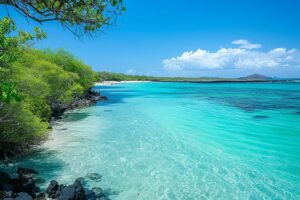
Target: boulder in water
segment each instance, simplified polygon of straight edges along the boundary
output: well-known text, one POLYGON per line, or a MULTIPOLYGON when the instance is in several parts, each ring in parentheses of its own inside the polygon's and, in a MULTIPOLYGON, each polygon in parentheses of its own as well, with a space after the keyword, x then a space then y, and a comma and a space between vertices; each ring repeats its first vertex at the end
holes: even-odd
POLYGON ((85 186, 87 182, 86 181, 83 177, 80 177, 76 179, 74 183, 78 182, 82 185, 85 186))
POLYGON ((7 173, 3 172, 0 171, 0 191, 11 191, 13 190, 13 186, 11 184, 11 178, 7 173))
POLYGON ((0 187, 2 183, 3 184, 6 184, 10 182, 11 178, 7 173, 3 172, 0 171, 0 187))
POLYGON ((98 187, 94 187, 93 189, 92 187, 92 190, 98 198, 99 197, 100 197, 104 195, 103 192, 102 188, 98 187))
POLYGON ((76 191, 74 186, 72 185, 65 187, 60 191, 58 198, 58 200, 74 200, 75 198, 75 193, 76 191))
POLYGON ((59 188, 59 185, 57 181, 53 180, 52 180, 48 186, 46 190, 46 192, 50 198, 54 198, 55 197, 57 192, 59 188))
POLYGON ((102 176, 100 174, 96 173, 89 173, 86 175, 86 179, 87 178, 94 181, 98 181, 102 179, 102 176))
POLYGON ((36 188, 34 180, 31 178, 27 179, 24 180, 20 179, 21 181, 13 185, 13 192, 15 193, 19 193, 23 192, 27 193, 33 197, 35 197, 35 194, 36 188))
POLYGON ((36 200, 47 200, 46 194, 43 192, 39 194, 38 194, 35 199, 36 200))
POLYGON ((38 174, 38 172, 32 169, 28 168, 24 168, 18 167, 17 171, 18 177, 22 179, 27 179, 32 178, 36 175, 34 174, 38 174))
POLYGON ((0 186, 0 190, 5 191, 12 191, 13 190, 13 186, 9 184, 3 184, 0 186))
POLYGON ((21 192, 16 194, 18 195, 15 197, 15 200, 33 200, 32 196, 31 196, 25 192, 21 192))
POLYGON ((88 199, 86 197, 85 191, 80 181, 81 180, 76 180, 74 184, 68 186, 63 188, 62 189, 59 193, 58 198, 58 200, 84 200, 88 199))
POLYGON ((89 189, 85 189, 85 194, 87 199, 90 200, 96 200, 97 198, 96 194, 91 190, 89 189))
POLYGON ((87 199, 85 194, 85 190, 80 181, 76 180, 74 184, 73 185, 75 188, 75 200, 85 200, 87 199))
MULTIPOLYGON (((98 187, 93 188, 92 190, 84 188, 85 179, 81 177, 76 179, 74 183, 68 186, 63 185, 59 185, 58 181, 52 180, 48 186, 45 192, 41 192, 39 187, 35 186, 35 180, 39 180, 36 176, 34 180, 34 177, 37 171, 27 168, 18 168, 18 178, 12 178, 7 174, 3 172, 0 172, 0 199, 4 200, 46 200, 50 198, 60 200, 104 200, 109 199, 105 194, 102 189, 98 187)), ((101 180, 102 176, 96 173, 90 173, 86 176, 91 180, 97 181, 101 180)), ((44 183, 44 180, 40 181, 44 183)))

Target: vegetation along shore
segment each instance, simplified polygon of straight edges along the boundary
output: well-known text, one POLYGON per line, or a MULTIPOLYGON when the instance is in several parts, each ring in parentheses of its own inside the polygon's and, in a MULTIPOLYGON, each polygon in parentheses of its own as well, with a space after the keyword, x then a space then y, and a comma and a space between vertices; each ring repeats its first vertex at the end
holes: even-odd
POLYGON ((26 42, 35 38, 39 38, 43 37, 42 33, 38 32, 33 35, 15 34, 15 26, 13 21, 9 18, 0 19, 0 31, 1 35, 0 40, 1 44, 5 44, 6 50, 1 53, 0 78, 0 135, 1 139, 0 144, 0 158, 4 158, 26 152, 32 145, 37 144, 46 137, 49 127, 49 121, 54 118, 59 117, 66 109, 77 107, 94 103, 98 100, 104 99, 100 95, 95 93, 91 89, 98 78, 97 73, 88 66, 68 52, 61 49, 56 51, 48 50, 39 50, 29 47, 26 42))
POLYGON ((135 75, 131 75, 122 73, 102 72, 98 72, 99 78, 99 85, 108 84, 112 84, 120 82, 126 83, 139 81, 140 82, 150 81, 155 82, 180 82, 203 83, 224 83, 229 82, 227 83, 234 82, 288 82, 296 82, 300 80, 298 79, 294 79, 274 78, 270 77, 259 74, 252 74, 244 77, 236 78, 232 78, 210 77, 159 77, 155 76, 135 75))
POLYGON ((126 11, 123 0, 0 0, 0 200, 103 200, 116 199, 120 200, 185 199, 300 199, 299 189, 300 143, 299 130, 300 100, 300 80, 296 78, 279 78, 273 76, 299 77, 300 54, 298 41, 299 3, 262 1, 238 4, 230 1, 207 3, 194 0, 189 2, 175 1, 166 2, 138 1, 126 1, 129 12, 107 37, 106 33, 96 40, 97 33, 105 33, 126 11), (102 71, 126 71, 128 74, 102 71), (262 37, 251 33, 263 33, 262 37), (260 45, 265 39, 266 45, 260 45), (138 73, 149 75, 134 75, 138 73))

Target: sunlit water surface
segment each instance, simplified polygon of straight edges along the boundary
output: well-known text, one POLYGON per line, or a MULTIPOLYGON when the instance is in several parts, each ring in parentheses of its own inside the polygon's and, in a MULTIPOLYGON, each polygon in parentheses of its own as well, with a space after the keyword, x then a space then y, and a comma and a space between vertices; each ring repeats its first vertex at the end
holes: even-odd
POLYGON ((300 83, 220 83, 216 84, 174 83, 139 83, 97 87, 102 93, 110 98, 108 102, 100 102, 95 106, 71 111, 55 124, 49 140, 33 154, 19 159, 14 162, 2 164, 2 168, 13 171, 17 166, 25 166, 38 169, 41 177, 48 181, 54 179, 62 183, 70 184, 78 177, 83 177, 88 173, 98 173, 103 176, 101 181, 87 181, 87 187, 100 186, 112 200, 154 200, 162 199, 166 200, 223 199, 300 199, 300 83))

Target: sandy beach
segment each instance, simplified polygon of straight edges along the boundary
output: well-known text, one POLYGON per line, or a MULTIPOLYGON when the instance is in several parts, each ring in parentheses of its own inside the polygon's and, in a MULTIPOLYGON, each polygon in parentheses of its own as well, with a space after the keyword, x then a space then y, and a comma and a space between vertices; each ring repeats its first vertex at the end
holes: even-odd
POLYGON ((150 81, 104 81, 102 82, 97 82, 96 81, 95 86, 108 85, 112 85, 124 83, 137 83, 148 82, 152 82, 150 81))

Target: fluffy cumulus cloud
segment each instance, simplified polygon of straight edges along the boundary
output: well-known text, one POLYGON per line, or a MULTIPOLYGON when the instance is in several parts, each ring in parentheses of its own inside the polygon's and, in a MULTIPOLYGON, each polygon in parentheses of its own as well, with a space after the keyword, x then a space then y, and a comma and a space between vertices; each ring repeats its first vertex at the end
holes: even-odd
POLYGON ((256 50, 262 46, 258 44, 252 44, 246 40, 236 40, 231 43, 239 46, 234 48, 221 48, 215 52, 210 52, 206 50, 200 49, 193 51, 185 52, 181 55, 177 57, 170 58, 163 61, 164 68, 168 70, 190 70, 213 69, 243 68, 252 68, 275 67, 300 67, 300 51, 296 49, 275 48, 275 49, 266 52, 256 50))

